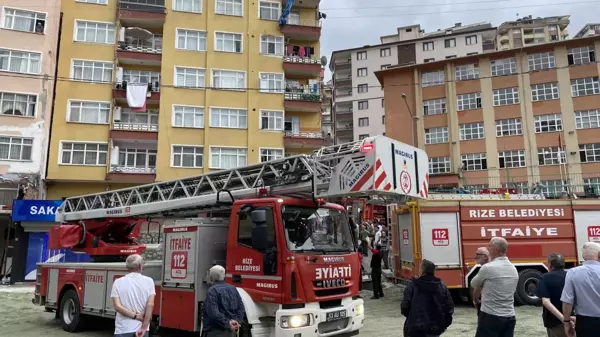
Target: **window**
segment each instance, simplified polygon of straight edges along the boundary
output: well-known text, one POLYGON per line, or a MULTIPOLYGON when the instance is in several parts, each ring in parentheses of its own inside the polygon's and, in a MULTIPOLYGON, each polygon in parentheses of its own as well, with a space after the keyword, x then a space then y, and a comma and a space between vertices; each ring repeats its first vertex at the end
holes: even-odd
POLYGON ((284 157, 284 150, 282 149, 268 149, 264 148, 266 149, 260 149, 260 162, 266 162, 268 161, 280 159, 284 157))
POLYGON ((595 109, 597 110, 575 111, 576 125, 576 129, 581 129, 600 128, 600 109, 595 109))
POLYGON ((460 127, 460 140, 467 140, 484 139, 484 123, 469 123, 467 124, 460 124, 459 129, 460 127))
POLYGON ((437 71, 433 72, 426 72, 422 73, 421 77, 422 87, 428 87, 433 86, 440 85, 444 84, 445 80, 444 73, 443 71, 437 71))
POLYGON ((385 99, 382 98, 381 101, 381 106, 382 108, 385 107, 385 99))
POLYGON ((497 137, 509 136, 522 135, 522 122, 520 118, 514 118, 510 119, 496 120, 497 137))
POLYGON ((80 60, 72 60, 72 75, 71 77, 75 80, 94 82, 104 82, 109 83, 113 81, 113 76, 114 64, 111 62, 94 61, 80 60))
POLYGON ((581 144, 579 145, 580 153, 580 160, 582 163, 587 162, 600 162, 600 144, 581 144))
POLYGON ((426 58, 425 60, 424 58, 424 63, 433 62, 435 61, 435 58, 426 58))
POLYGON ((215 51, 225 52, 240 53, 242 52, 242 34, 236 33, 231 33, 215 32, 215 51))
POLYGON ((531 85, 532 95, 532 101, 543 101, 555 99, 559 99, 559 92, 558 83, 546 83, 542 84, 531 85))
POLYGON ((188 168, 203 168, 203 152, 204 148, 200 146, 184 146, 172 145, 172 160, 171 167, 188 168))
POLYGON ((433 51, 434 49, 434 42, 424 42, 423 45, 423 51, 433 51))
POLYGON ((259 1, 259 18, 265 20, 271 20, 275 21, 279 20, 280 16, 281 7, 281 3, 277 2, 265 1, 259 1))
POLYGON ((359 101, 358 104, 358 110, 364 110, 368 109, 368 101, 359 101))
POLYGON ((477 44, 477 36, 475 35, 471 35, 473 36, 469 36, 465 37, 465 44, 468 45, 473 45, 477 44))
POLYGON ((382 116, 382 124, 385 125, 385 116, 382 116))
POLYGON ((68 122, 73 122, 99 124, 107 124, 109 121, 111 103, 107 102, 79 101, 72 100, 68 104, 68 122))
POLYGON ((493 106, 500 106, 518 104, 520 103, 519 92, 519 88, 506 88, 502 89, 497 89, 493 90, 493 106))
POLYGON ((368 92, 368 84, 361 84, 357 86, 358 92, 359 93, 364 93, 368 92))
POLYGON ((108 0, 76 0, 76 2, 87 3, 93 4, 97 4, 106 5, 108 2, 108 0))
POLYGON ((450 158, 448 157, 432 157, 434 158, 429 158, 429 173, 432 174, 438 174, 449 173, 451 170, 450 162, 450 158))
POLYGON ((0 136, 0 160, 23 161, 32 161, 32 156, 33 138, 29 138, 10 136, 0 136))
POLYGON ((173 0, 172 5, 173 3, 173 10, 176 11, 188 12, 197 13, 201 13, 202 9, 201 0, 173 0))
POLYGON ((260 130, 266 130, 283 131, 284 127, 284 115, 283 111, 273 111, 261 110, 260 115, 261 115, 260 126, 260 130))
POLYGON ((549 198, 558 198, 561 194, 561 193, 566 191, 567 186, 567 182, 562 180, 543 180, 539 182, 544 186, 543 190, 542 190, 544 195, 549 198))
POLYGON ((572 97, 576 97, 582 96, 595 95, 600 94, 600 83, 598 77, 590 77, 586 78, 582 78, 571 80, 572 97))
POLYGON ((380 50, 380 57, 386 57, 391 56, 391 49, 389 48, 383 48, 381 49, 380 50))
POLYGON ((528 57, 529 70, 532 71, 551 69, 556 67, 555 58, 554 52, 542 52, 544 53, 529 54, 528 57))
POLYGON ((119 157, 117 166, 128 168, 149 168, 156 169, 156 164, 157 150, 145 149, 141 149, 125 148, 119 150, 119 157))
POLYGON ((0 48, 0 71, 14 72, 17 73, 40 74, 41 70, 41 53, 4 49, 0 48))
POLYGON ((215 13, 218 14, 237 16, 243 16, 243 0, 216 0, 216 9, 215 13))
POLYGON ((574 65, 587 64, 596 62, 595 56, 595 52, 594 47, 586 46, 588 47, 584 47, 574 48, 568 49, 568 65, 574 65))
MULTIPOLYGON (((252 230, 254 225, 250 216, 244 217, 246 218, 239 217, 238 233, 237 238, 239 244, 247 247, 252 248, 252 230)), ((269 251, 276 246, 275 223, 273 213, 273 209, 270 207, 260 207, 265 209, 267 214, 266 221, 265 223, 267 227, 267 250, 269 251)), ((265 274, 267 275, 272 274, 270 268, 265 268, 265 274)))
POLYGON ((122 109, 121 116, 119 124, 115 123, 115 126, 120 124, 124 128, 128 127, 132 129, 142 130, 149 131, 158 131, 158 109, 149 109, 144 112, 137 112, 130 109, 122 109))
POLYGON ((492 76, 502 76, 514 74, 517 72, 516 61, 515 56, 510 58, 500 59, 490 61, 491 69, 492 76))
POLYGON ((461 155, 462 168, 466 171, 470 171, 483 170, 487 169, 487 158, 485 153, 478 153, 472 154, 461 155))
POLYGON ((260 92, 267 93, 283 93, 285 89, 284 84, 284 75, 277 73, 260 73, 260 92))
POLYGON ((0 114, 3 115, 13 116, 34 117, 36 113, 36 109, 37 95, 21 94, 7 92, 0 92, 0 114))
POLYGON ((367 76, 367 68, 358 68, 357 71, 357 76, 359 77, 363 77, 367 76))
POLYGON ((205 31, 200 31, 184 29, 177 29, 176 34, 176 39, 177 43, 176 48, 178 49, 192 51, 200 51, 202 52, 206 51, 207 40, 205 31))
POLYGON ((562 131, 563 127, 562 126, 562 120, 560 114, 553 114, 547 115, 535 116, 534 120, 535 132, 538 133, 562 131))
POLYGON ((198 128, 204 128, 204 107, 193 106, 173 105, 172 125, 175 127, 198 128))
POLYGON ((369 137, 369 134, 360 134, 359 136, 359 140, 363 140, 369 137))
POLYGON ((194 68, 178 67, 176 65, 175 72, 175 87, 192 88, 205 88, 205 69, 194 68))
POLYGON ((546 148, 538 148, 538 157, 539 165, 551 165, 562 164, 566 162, 565 150, 558 147, 548 147, 546 148))
POLYGON ((366 60, 367 58, 367 52, 365 51, 360 51, 362 52, 357 52, 357 60, 366 60))
POLYGON ((456 42, 455 38, 450 38, 452 39, 445 39, 444 44, 445 44, 445 48, 451 48, 456 47, 456 42))
POLYGON ((75 41, 80 42, 96 43, 105 44, 115 44, 115 25, 112 23, 92 22, 75 20, 75 26, 76 24, 75 33, 75 41))
POLYGON ((479 92, 475 93, 471 93, 459 95, 457 97, 457 111, 461 111, 468 110, 477 109, 482 107, 481 98, 481 96, 479 92))
MULTIPOLYGON (((479 54, 477 53, 479 52, 472 52, 470 53, 465 54, 468 56, 475 55, 479 54)), ((474 184, 473 186, 475 186, 474 184)))
POLYGON ((441 99, 437 99, 427 100, 423 101, 424 115, 437 115, 446 113, 446 99, 444 98, 439 98, 441 99))
POLYGON ((512 168, 525 167, 525 150, 514 150, 512 151, 507 151, 499 152, 498 157, 499 155, 499 168, 512 168))
POLYGON ((108 144, 73 142, 61 142, 61 153, 60 164, 67 165, 80 165, 101 166, 105 166, 107 163, 108 144))
POLYGON ((478 64, 470 64, 468 65, 464 65, 456 66, 456 80, 459 81, 477 79, 481 76, 480 75, 478 64))
POLYGON ((384 70, 391 66, 391 64, 384 64, 383 66, 382 64, 380 69, 383 70, 384 70))
POLYGON ((246 90, 246 72, 242 71, 223 70, 213 69, 212 72, 212 83, 211 87, 216 89, 233 90, 246 90))
POLYGON ((432 144, 447 143, 449 138, 448 131, 448 127, 437 127, 439 128, 435 128, 425 129, 425 144, 432 144))
POLYGON ((450 56, 446 56, 445 59, 452 59, 458 57, 455 55, 448 55, 450 56))
POLYGON ((4 7, 4 21, 3 28, 14 30, 36 33, 45 33, 46 18, 46 14, 42 13, 35 12, 4 7))
POLYGON ((365 127, 369 126, 369 119, 368 117, 358 118, 358 123, 359 127, 365 127))
POLYGON ((261 47, 260 51, 262 55, 283 56, 284 52, 284 38, 282 37, 265 35, 261 35, 261 47))
POLYGON ((247 149, 243 148, 236 148, 214 147, 210 147, 211 155, 210 168, 221 169, 231 169, 247 165, 247 149))
POLYGON ((210 108, 210 127, 234 128, 243 129, 247 129, 247 109, 223 108, 210 108))
POLYGON ((124 69, 122 79, 123 82, 139 84, 147 84, 151 83, 153 86, 153 90, 158 90, 160 81, 160 72, 142 70, 124 69))

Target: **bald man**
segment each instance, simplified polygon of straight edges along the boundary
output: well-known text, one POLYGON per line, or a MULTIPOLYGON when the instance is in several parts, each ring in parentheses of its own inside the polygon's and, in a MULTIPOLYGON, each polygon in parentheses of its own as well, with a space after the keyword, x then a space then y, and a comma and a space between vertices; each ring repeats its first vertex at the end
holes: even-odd
POLYGON ((473 291, 473 298, 475 302, 481 299, 481 311, 478 318, 478 323, 475 337, 514 337, 514 331, 516 323, 514 304, 514 294, 516 290, 518 281, 518 273, 516 268, 510 261, 506 255, 508 250, 508 244, 507 240, 501 237, 495 237, 490 240, 488 247, 490 261, 481 267, 476 276, 472 279, 471 284, 473 291))
MULTIPOLYGON (((475 261, 478 265, 482 266, 489 262, 489 252, 487 248, 488 247, 479 247, 476 252, 475 261)), ((481 308, 481 302, 478 300, 474 299, 474 303, 476 307, 477 311, 477 315, 479 316, 481 308)))

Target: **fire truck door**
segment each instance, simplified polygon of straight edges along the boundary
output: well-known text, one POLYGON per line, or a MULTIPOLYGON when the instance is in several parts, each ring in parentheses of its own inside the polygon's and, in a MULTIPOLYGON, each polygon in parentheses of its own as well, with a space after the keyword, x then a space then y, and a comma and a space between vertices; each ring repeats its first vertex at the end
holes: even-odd
POLYGON ((581 252, 583 244, 589 241, 600 243, 600 211, 590 210, 576 210, 574 213, 574 220, 576 236, 578 260, 583 262, 583 257, 581 256, 581 252))
POLYGON ((437 265, 447 267, 460 266, 460 251, 458 223, 458 214, 450 212, 420 213, 420 226, 421 236, 422 258, 432 261, 437 265))

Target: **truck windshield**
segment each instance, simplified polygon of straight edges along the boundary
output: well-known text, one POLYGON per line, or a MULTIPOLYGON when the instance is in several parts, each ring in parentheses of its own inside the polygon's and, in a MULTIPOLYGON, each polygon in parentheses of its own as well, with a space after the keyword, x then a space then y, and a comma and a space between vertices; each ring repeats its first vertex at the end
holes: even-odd
POLYGON ((332 253, 343 253, 353 251, 353 242, 347 218, 344 212, 338 210, 326 208, 317 208, 293 206, 285 205, 282 210, 282 215, 288 249, 295 252, 314 252, 323 254, 332 253))

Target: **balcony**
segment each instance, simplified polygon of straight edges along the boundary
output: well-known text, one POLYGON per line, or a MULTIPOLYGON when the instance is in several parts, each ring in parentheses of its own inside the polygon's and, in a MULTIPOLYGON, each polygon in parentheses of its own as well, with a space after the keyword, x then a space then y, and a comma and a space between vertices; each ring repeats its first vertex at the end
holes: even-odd
POLYGON ((334 77, 336 85, 344 85, 351 84, 352 80, 352 74, 350 73, 342 74, 344 73, 340 74, 335 74, 335 77, 334 77))
POLYGON ((127 106, 127 87, 130 85, 146 85, 148 86, 146 98, 146 105, 158 105, 160 101, 160 73, 158 72, 140 70, 130 69, 124 69, 120 67, 117 70, 117 78, 115 86, 113 90, 113 97, 119 105, 127 106))
POLYGON ((145 112, 136 112, 129 109, 124 109, 120 107, 115 107, 113 114, 114 119, 111 125, 110 138, 114 140, 134 140, 146 142, 156 142, 158 139, 158 109, 150 109, 145 112))
POLYGON ((335 112, 336 119, 339 120, 352 119, 353 113, 353 109, 351 108, 347 109, 343 109, 339 108, 341 109, 336 109, 335 112))
POLYGON ((118 5, 119 9, 118 13, 120 21, 123 26, 136 26, 148 28, 159 28, 164 24, 166 16, 165 7, 165 0, 119 0, 118 5))
POLYGON ((162 61, 162 35, 155 35, 147 30, 135 27, 131 27, 129 28, 121 28, 119 35, 119 41, 117 47, 117 56, 119 60, 119 64, 131 65, 160 66, 162 61))
POLYGON ((318 93, 318 89, 312 91, 312 86, 308 85, 298 86, 294 86, 290 87, 286 82, 286 91, 284 95, 284 106, 286 110, 304 112, 321 112, 321 98, 318 93))
POLYGON ((284 140, 284 144, 285 148, 291 148, 295 149, 304 148, 316 149, 325 146, 326 139, 321 132, 299 132, 285 131, 284 140))
POLYGON ((295 55, 284 56, 283 62, 283 68, 286 76, 290 75, 295 77, 310 78, 314 78, 320 75, 321 68, 321 64, 319 59, 308 57, 303 57, 295 55))
POLYGON ((292 16, 290 16, 288 21, 286 24, 280 25, 280 31, 284 34, 285 38, 297 41, 315 42, 319 42, 321 35, 321 22, 318 20, 302 20, 296 19, 292 16))
POLYGON ((155 144, 150 144, 127 142, 119 142, 115 141, 111 150, 111 158, 109 171, 106 176, 106 181, 111 181, 127 183, 150 183, 155 181, 156 177, 156 156, 157 152, 155 144))
POLYGON ((335 90, 335 97, 338 98, 350 97, 353 95, 353 91, 352 88, 341 88, 335 90))

